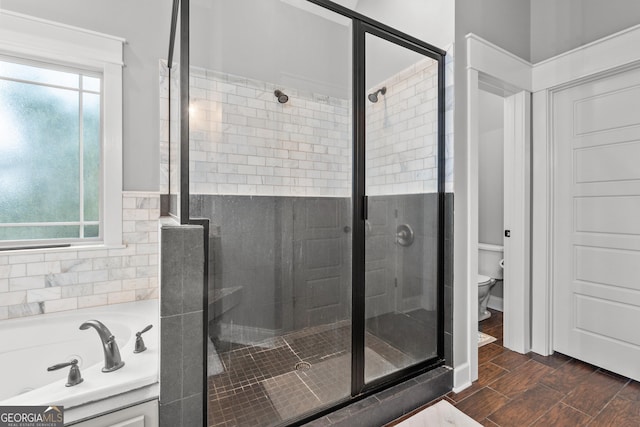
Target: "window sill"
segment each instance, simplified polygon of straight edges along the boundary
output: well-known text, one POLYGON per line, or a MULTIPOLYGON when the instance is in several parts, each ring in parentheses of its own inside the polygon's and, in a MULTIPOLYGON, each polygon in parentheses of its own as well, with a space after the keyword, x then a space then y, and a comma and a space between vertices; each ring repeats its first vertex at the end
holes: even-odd
POLYGON ((40 248, 19 248, 3 251, 0 250, 0 256, 14 255, 37 254, 44 253, 42 254, 64 252, 85 251, 100 250, 124 249, 128 246, 124 244, 115 245, 111 244, 110 245, 102 243, 93 243, 91 244, 78 244, 62 247, 40 248))

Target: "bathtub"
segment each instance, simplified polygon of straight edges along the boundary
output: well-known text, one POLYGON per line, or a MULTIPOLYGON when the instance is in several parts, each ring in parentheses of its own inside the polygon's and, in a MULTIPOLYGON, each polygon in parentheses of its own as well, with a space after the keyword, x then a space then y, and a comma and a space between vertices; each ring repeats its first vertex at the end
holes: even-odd
POLYGON ((17 319, 5 320, 0 323, 0 405, 63 405, 66 409, 101 400, 156 383, 158 379, 158 345, 159 325, 157 300, 149 300, 17 319), (120 350, 121 357, 125 364, 120 370, 103 374, 104 358, 100 339, 95 329, 79 330, 81 323, 91 319, 99 320, 107 326, 115 337, 120 350), (48 372, 46 367, 71 360, 77 358, 84 382, 72 387, 65 387, 70 367, 48 372), (134 355, 135 333, 151 323, 154 327, 143 335, 147 350, 134 355))

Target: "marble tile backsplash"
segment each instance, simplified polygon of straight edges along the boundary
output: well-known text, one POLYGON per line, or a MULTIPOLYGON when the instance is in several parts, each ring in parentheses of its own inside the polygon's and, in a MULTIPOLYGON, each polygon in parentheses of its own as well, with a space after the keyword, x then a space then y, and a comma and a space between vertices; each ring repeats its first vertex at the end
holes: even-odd
POLYGON ((19 253, 0 254, 0 320, 5 319, 148 299, 158 298, 158 262, 159 244, 158 239, 159 193, 123 192, 123 248, 109 249, 96 247, 73 249, 24 251, 19 253))

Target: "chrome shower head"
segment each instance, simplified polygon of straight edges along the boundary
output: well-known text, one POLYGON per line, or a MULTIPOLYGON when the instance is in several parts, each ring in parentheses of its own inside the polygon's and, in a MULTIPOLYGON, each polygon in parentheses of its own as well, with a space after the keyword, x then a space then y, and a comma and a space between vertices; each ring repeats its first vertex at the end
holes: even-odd
POLYGON ((378 93, 379 94, 385 95, 386 93, 387 88, 385 87, 383 87, 368 95, 368 99, 373 103, 377 103, 379 99, 378 97, 378 93))
POLYGON ((279 103, 283 104, 289 101, 289 97, 280 90, 275 90, 274 93, 279 103))

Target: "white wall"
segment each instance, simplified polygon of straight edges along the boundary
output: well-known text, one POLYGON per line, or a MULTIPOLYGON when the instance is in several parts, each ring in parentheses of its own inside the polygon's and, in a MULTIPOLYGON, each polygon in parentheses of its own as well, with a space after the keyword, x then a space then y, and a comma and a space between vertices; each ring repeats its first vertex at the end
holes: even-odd
POLYGON ((358 0, 355 11, 401 31, 412 36, 442 49, 446 49, 454 40, 454 19, 455 1, 451 0, 358 0))
POLYGON ((318 8, 302 9, 279 0, 194 0, 191 6, 191 36, 190 65, 303 90, 307 90, 347 99, 351 93, 351 22, 344 18, 338 22, 324 17, 340 18, 341 16, 328 11, 322 16, 312 12, 318 8))
POLYGON ((640 2, 635 0, 534 0, 531 3, 531 62, 535 63, 572 49, 640 23, 640 2))
POLYGON ((42 0, 0 0, 0 8, 34 16, 112 35, 125 38, 127 42, 124 48, 123 91, 124 106, 123 111, 123 136, 124 190, 149 191, 157 191, 159 183, 158 121, 159 117, 158 62, 160 58, 166 58, 168 48, 171 1, 143 0, 130 1, 124 0, 58 0, 54 1, 42 0))
POLYGON ((479 235, 479 243, 503 245, 504 213, 504 119, 504 98, 485 91, 480 91, 479 103, 480 107, 479 128, 480 132, 479 139, 479 235))
MULTIPOLYGON (((443 50, 447 50, 454 43, 454 15, 455 1, 449 0, 395 0, 391 2, 386 0, 358 0, 352 9, 361 14, 378 21, 443 50)), ((385 41, 378 41, 372 36, 367 36, 367 49, 375 45, 374 54, 367 54, 367 86, 371 86, 377 82, 385 79, 389 76, 398 73, 415 62, 414 53, 385 41)))

